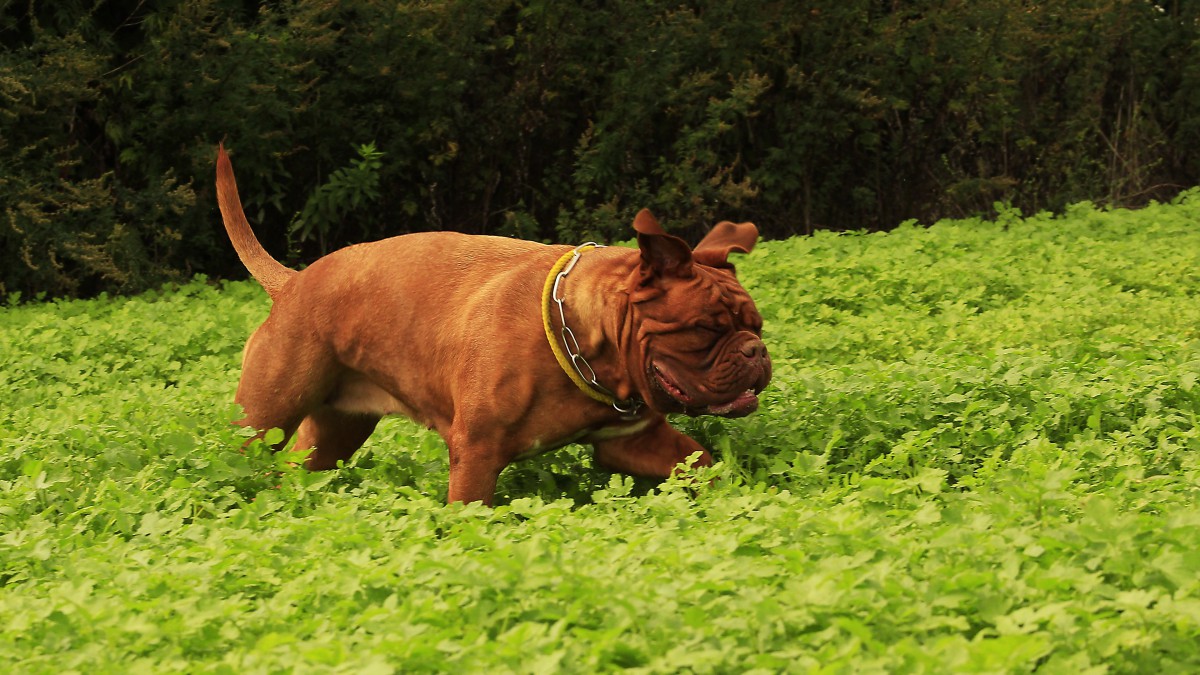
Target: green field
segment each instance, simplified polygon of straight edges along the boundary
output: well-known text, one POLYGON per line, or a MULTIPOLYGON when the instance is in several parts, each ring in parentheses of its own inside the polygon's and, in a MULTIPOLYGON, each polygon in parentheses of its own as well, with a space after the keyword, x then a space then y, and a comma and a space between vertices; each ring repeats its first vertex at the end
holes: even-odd
POLYGON ((718 455, 714 484, 693 494, 682 480, 655 485, 596 471, 586 449, 573 447, 509 468, 501 478, 498 508, 444 506, 447 461, 440 438, 401 420, 386 422, 348 468, 310 475, 257 445, 239 453, 243 432, 231 426, 241 347, 269 306, 254 283, 194 283, 137 297, 27 304, 0 310, 0 660, 31 673, 188 672, 643 672, 1176 672, 1200 669, 1200 192, 1137 211, 1105 211, 1084 203, 1057 217, 1003 212, 997 222, 957 221, 878 234, 824 235, 765 243, 737 265, 762 311, 776 375, 757 414, 740 420, 676 420, 718 455))

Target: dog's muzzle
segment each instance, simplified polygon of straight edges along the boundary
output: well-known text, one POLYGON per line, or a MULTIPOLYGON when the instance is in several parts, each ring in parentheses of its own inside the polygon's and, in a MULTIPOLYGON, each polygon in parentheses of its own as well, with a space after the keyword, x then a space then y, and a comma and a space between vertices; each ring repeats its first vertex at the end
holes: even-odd
POLYGON ((738 361, 728 366, 737 374, 734 386, 724 387, 725 395, 692 393, 670 369, 659 363, 651 362, 651 378, 656 387, 680 408, 677 412, 682 412, 691 416, 712 415, 732 418, 748 415, 758 408, 758 396, 765 388, 771 378, 771 362, 765 346, 759 338, 755 337, 744 342, 726 358, 738 361))

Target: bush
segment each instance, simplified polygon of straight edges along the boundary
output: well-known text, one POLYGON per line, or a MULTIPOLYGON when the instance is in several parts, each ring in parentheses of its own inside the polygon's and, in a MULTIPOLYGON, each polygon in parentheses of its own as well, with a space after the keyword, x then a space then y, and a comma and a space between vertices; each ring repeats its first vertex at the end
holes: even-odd
POLYGON ((633 212, 648 205, 673 229, 692 238, 717 219, 751 219, 772 238, 825 229, 885 229, 905 220, 989 214, 997 201, 1031 213, 1086 199, 1109 205, 1139 205, 1200 182, 1200 59, 1200 6, 1184 3, 1072 0, 1031 6, 1014 0, 873 2, 869 0, 550 3, 539 0, 454 0, 442 3, 310 0, 263 4, 230 0, 10 3, 0 21, 0 123, 1 291, 63 295, 134 290, 197 271, 242 275, 220 229, 212 191, 213 147, 223 137, 232 151, 248 213, 268 249, 284 257, 290 224, 309 217, 335 174, 356 161, 355 147, 376 143, 378 196, 322 221, 326 237, 301 237, 289 254, 298 263, 347 243, 422 229, 448 229, 565 241, 626 237, 633 212))

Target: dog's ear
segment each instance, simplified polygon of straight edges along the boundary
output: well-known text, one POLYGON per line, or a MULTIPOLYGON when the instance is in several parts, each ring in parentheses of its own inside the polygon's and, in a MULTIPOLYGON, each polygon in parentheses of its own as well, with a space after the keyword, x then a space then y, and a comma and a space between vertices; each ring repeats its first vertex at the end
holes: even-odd
POLYGON ((648 209, 643 209, 636 215, 633 226, 637 233, 637 238, 642 260, 642 273, 643 283, 661 276, 682 277, 690 276, 692 269, 692 253, 690 247, 681 239, 665 232, 648 209))
POLYGON ((749 253, 757 243, 758 231, 754 223, 746 222, 736 224, 728 221, 724 221, 715 225, 693 251, 695 261, 706 266, 732 269, 733 265, 728 260, 729 253, 749 253))

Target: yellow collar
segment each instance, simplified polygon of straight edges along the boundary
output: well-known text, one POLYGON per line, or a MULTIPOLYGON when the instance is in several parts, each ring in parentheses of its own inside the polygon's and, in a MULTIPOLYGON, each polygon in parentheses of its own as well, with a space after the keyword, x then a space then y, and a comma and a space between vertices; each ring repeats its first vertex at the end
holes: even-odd
POLYGON ((559 258, 548 274, 542 291, 542 320, 548 342, 561 368, 583 393, 597 401, 613 407, 616 411, 629 415, 636 415, 642 403, 635 399, 619 400, 608 390, 598 383, 595 372, 582 355, 573 331, 567 326, 564 307, 564 299, 559 292, 559 287, 583 253, 603 246, 590 242, 576 247, 559 258), (561 341, 555 337, 551 322, 551 304, 557 304, 562 327, 561 341))

